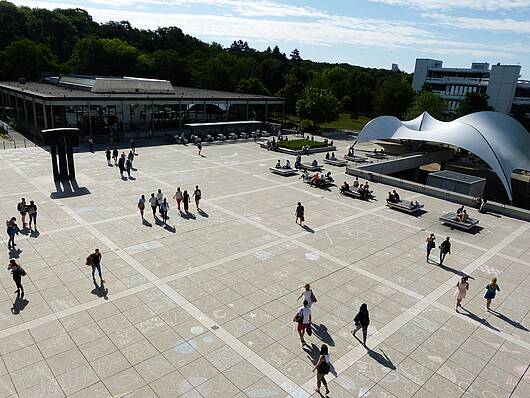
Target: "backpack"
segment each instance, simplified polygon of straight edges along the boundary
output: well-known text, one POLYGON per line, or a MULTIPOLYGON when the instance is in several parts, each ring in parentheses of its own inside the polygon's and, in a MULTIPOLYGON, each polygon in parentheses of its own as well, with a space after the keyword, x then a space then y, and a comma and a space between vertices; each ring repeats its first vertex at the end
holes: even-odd
POLYGON ((330 369, 330 364, 324 360, 318 367, 317 369, 318 373, 323 374, 325 375, 329 373, 330 369))
POLYGON ((92 265, 92 255, 89 255, 86 259, 86 265, 92 265))
POLYGON ((312 290, 311 291, 311 298, 310 296, 311 302, 316 303, 317 301, 317 299, 312 290))
POLYGON ((303 322, 303 316, 300 310, 300 312, 297 313, 294 318, 294 322, 301 323, 303 322))

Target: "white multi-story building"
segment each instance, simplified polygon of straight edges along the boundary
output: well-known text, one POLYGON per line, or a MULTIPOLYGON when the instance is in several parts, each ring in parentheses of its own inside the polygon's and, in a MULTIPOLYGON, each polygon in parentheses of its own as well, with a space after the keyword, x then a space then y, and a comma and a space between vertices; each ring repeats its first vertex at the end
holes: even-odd
POLYGON ((431 59, 416 59, 412 87, 416 92, 421 91, 424 87, 441 96, 448 104, 448 112, 455 112, 467 93, 473 92, 484 93, 489 96, 489 103, 494 110, 508 114, 517 112, 530 113, 530 82, 519 80, 521 67, 517 65, 503 65, 499 64, 491 66, 487 63, 472 63, 471 68, 443 68, 443 61, 431 59))

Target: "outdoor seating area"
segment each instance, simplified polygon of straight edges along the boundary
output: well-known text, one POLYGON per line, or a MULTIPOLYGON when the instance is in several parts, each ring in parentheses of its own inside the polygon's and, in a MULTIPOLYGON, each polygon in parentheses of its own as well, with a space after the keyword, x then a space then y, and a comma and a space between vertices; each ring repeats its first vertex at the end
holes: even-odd
POLYGON ((443 215, 439 219, 443 224, 459 229, 467 231, 471 230, 479 224, 479 219, 468 218, 467 221, 462 221, 455 212, 451 212, 443 215))
POLYGON ((322 171, 323 169, 324 168, 320 165, 316 165, 312 163, 311 164, 305 163, 301 163, 300 165, 300 169, 309 171, 314 172, 322 171))
POLYGON ((323 161, 324 163, 339 167, 343 167, 347 165, 347 161, 345 160, 338 159, 334 158, 336 159, 324 159, 323 161))
POLYGON ((387 205, 389 208, 404 212, 410 214, 415 214, 421 211, 424 207, 424 205, 416 202, 403 200, 399 200, 401 201, 393 202, 387 201, 386 207, 387 205))
POLYGON ((355 163, 364 163, 369 161, 368 159, 363 157, 357 156, 344 155, 344 159, 355 163))

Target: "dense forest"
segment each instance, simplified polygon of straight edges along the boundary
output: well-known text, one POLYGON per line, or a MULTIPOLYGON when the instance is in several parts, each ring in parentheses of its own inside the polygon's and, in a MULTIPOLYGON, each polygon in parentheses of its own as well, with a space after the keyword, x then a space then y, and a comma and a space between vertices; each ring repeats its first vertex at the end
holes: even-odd
POLYGON ((314 127, 337 119, 341 113, 355 119, 362 115, 370 117, 384 114, 412 118, 427 110, 434 116, 440 116, 446 106, 441 99, 428 91, 415 96, 411 88, 411 75, 401 72, 341 64, 324 63, 305 60, 297 49, 290 50, 288 55, 277 46, 260 51, 251 48, 247 42, 237 39, 228 48, 216 43, 209 44, 184 33, 177 27, 166 27, 153 30, 145 30, 132 27, 128 21, 113 21, 101 24, 94 21, 86 11, 78 8, 49 10, 16 6, 10 2, 0 0, 0 80, 15 80, 22 77, 28 80, 38 80, 45 74, 73 73, 106 76, 135 76, 170 80, 175 86, 185 86, 259 94, 277 95, 286 98, 286 113, 311 121, 314 127))

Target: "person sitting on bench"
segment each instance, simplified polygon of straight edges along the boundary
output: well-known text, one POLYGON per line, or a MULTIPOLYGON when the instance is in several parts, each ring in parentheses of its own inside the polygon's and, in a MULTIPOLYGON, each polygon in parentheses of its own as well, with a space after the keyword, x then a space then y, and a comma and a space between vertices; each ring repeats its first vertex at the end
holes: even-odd
POLYGON ((389 192, 388 195, 387 202, 390 203, 395 203, 396 201, 394 194, 391 192, 389 192))
POLYGON ((328 151, 325 156, 325 159, 328 160, 330 159, 330 155, 328 151))
POLYGON ((469 215, 468 215, 466 210, 463 210, 463 211, 460 216, 461 223, 462 222, 467 223, 469 219, 469 215))
POLYGON ((413 209, 420 206, 419 202, 415 201, 411 201, 409 207, 409 208, 413 209))
POLYGON ((397 190, 393 190, 393 194, 395 202, 400 202, 401 200, 399 194, 395 191, 397 190))
POLYGON ((333 182, 334 180, 331 175, 331 172, 329 172, 325 175, 325 179, 327 179, 329 181, 333 182))
POLYGON ((337 157, 336 159, 335 155, 333 151, 331 155, 331 160, 337 160, 337 157))
POLYGON ((344 193, 346 191, 350 191, 350 187, 348 183, 345 180, 344 182, 340 188, 340 193, 344 193))
POLYGON ((298 169, 300 168, 301 164, 301 156, 299 155, 297 155, 295 162, 295 168, 298 169))
POLYGON ((462 205, 461 207, 457 209, 456 214, 455 220, 461 220, 461 216, 464 210, 464 206, 462 205))
POLYGON ((299 178, 299 179, 303 179, 304 182, 309 180, 312 178, 309 175, 308 171, 306 170, 304 170, 300 177, 299 178))
POLYGON ((316 159, 312 161, 311 166, 313 167, 317 167, 318 165, 318 163, 316 159))
POLYGON ((356 177, 353 183, 353 187, 356 188, 360 187, 359 186, 359 184, 358 177, 356 177))
POLYGON ((285 165, 282 167, 285 169, 291 169, 291 165, 290 160, 287 159, 285 165))
POLYGON ((275 166, 275 168, 281 168, 281 164, 280 160, 278 160, 275 166))
POLYGON ((311 186, 315 186, 318 187, 320 182, 320 178, 319 173, 315 173, 311 179, 311 186))
POLYGON ((376 154, 377 154, 378 150, 377 152, 377 148, 374 148, 374 149, 373 153, 376 154))

